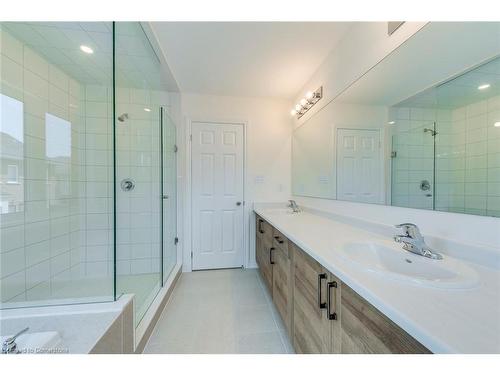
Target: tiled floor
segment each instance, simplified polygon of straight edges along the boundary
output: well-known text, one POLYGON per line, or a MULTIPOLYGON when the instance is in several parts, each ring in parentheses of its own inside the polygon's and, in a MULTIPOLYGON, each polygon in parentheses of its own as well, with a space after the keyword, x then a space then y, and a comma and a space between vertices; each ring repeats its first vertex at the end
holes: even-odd
POLYGON ((202 271, 182 274, 145 348, 144 353, 292 353, 293 351, 281 320, 259 275, 257 270, 232 269, 226 270, 202 271))

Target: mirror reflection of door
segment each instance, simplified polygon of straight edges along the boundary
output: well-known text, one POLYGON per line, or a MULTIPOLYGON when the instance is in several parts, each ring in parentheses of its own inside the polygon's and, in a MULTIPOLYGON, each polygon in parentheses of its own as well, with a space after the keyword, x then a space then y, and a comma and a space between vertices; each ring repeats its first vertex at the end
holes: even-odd
POLYGON ((354 201, 368 203, 383 203, 382 193, 381 178, 383 174, 383 169, 381 159, 380 130, 350 129, 337 129, 337 199, 350 201, 354 201))

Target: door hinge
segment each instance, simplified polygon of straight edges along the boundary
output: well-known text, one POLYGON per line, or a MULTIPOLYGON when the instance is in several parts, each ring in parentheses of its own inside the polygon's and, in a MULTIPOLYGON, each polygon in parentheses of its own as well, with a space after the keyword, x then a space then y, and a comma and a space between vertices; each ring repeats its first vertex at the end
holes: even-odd
POLYGON ((174 153, 177 153, 178 151, 178 146, 176 145, 174 145, 174 153))
POLYGON ((174 242, 175 245, 177 245, 179 241, 179 238, 177 237, 175 237, 174 242))
POLYGON ((193 260, 193 252, 191 250, 191 260, 193 260))

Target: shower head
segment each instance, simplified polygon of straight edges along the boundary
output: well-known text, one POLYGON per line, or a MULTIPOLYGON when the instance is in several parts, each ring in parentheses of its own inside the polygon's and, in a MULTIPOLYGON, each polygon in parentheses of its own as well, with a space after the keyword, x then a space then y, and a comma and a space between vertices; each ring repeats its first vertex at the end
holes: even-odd
POLYGON ((432 136, 436 136, 437 134, 438 133, 434 130, 430 128, 424 128, 424 133, 430 132, 432 136))
POLYGON ((125 122, 125 119, 126 121, 129 117, 128 113, 125 113, 121 114, 119 117, 118 115, 118 120, 121 122, 125 122))

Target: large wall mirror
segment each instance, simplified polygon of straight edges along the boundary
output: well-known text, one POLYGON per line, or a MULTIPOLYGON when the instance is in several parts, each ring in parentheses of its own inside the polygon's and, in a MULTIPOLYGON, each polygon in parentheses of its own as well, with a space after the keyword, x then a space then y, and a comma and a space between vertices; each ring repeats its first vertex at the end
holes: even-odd
POLYGON ((500 23, 471 22, 467 23, 430 23, 409 39, 324 107, 295 128, 292 143, 292 187, 294 195, 372 203, 415 208, 500 217, 500 23))

